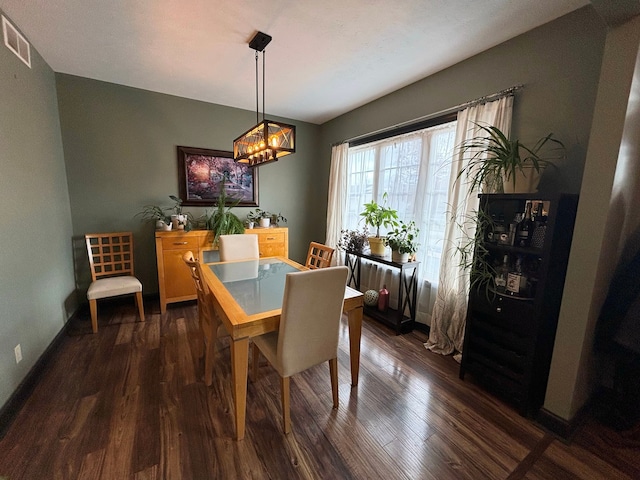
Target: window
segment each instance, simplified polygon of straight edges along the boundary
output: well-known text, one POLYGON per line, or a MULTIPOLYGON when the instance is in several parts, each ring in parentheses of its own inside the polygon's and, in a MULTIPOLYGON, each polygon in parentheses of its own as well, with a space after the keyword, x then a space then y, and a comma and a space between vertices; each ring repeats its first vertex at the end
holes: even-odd
POLYGON ((388 194, 388 205, 398 211, 400 219, 406 222, 414 220, 420 229, 420 247, 417 255, 421 262, 420 277, 435 286, 437 285, 444 234, 447 206, 449 178, 455 138, 456 121, 349 148, 347 172, 347 208, 343 216, 344 228, 353 229, 363 226, 360 215, 364 204, 374 199, 380 202, 384 193, 388 194))

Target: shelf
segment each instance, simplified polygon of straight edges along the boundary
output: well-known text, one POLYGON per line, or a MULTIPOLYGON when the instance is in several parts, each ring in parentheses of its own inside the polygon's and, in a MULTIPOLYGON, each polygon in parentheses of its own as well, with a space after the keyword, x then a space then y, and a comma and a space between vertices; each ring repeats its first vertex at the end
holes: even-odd
POLYGON ((510 219, 525 210, 527 202, 544 201, 547 217, 543 247, 522 247, 513 245, 484 242, 478 252, 482 257, 481 261, 500 266, 504 255, 508 255, 509 265, 519 256, 524 274, 529 277, 525 296, 512 295, 481 287, 470 290, 460 375, 461 380, 467 372, 491 392, 516 405, 522 415, 535 413, 543 404, 565 278, 578 199, 577 195, 541 195, 537 194, 498 194, 480 195, 480 211, 485 215, 510 219))

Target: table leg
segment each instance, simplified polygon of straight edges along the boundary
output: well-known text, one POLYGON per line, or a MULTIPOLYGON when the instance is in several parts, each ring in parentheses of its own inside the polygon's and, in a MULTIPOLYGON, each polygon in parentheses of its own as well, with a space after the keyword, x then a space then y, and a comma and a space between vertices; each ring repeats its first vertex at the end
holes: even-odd
POLYGON ((234 339, 230 342, 232 362, 232 377, 235 407, 235 417, 236 439, 241 441, 244 437, 245 431, 246 403, 247 387, 248 361, 248 352, 249 340, 246 336, 246 338, 234 339))
POLYGON ((363 306, 348 311, 349 340, 350 344, 350 358, 351 368, 352 386, 354 387, 358 385, 360 358, 360 346, 363 317, 363 306))

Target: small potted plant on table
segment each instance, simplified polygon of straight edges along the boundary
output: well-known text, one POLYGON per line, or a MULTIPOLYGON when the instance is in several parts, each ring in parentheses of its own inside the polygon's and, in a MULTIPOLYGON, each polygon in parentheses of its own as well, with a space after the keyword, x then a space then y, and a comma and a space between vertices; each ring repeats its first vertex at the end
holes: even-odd
POLYGON ((382 203, 379 204, 373 200, 371 202, 364 204, 365 210, 359 214, 364 218, 366 224, 375 229, 376 235, 369 237, 370 250, 372 255, 381 256, 385 254, 386 239, 380 236, 380 228, 383 227, 387 228, 396 225, 398 217, 397 211, 386 206, 387 198, 387 193, 385 192, 382 197, 382 203))
POLYGON ((405 263, 409 261, 410 256, 416 253, 419 245, 417 241, 419 230, 416 226, 414 221, 407 223, 399 221, 393 230, 389 234, 387 237, 387 242, 392 251, 392 261, 399 263, 405 263))

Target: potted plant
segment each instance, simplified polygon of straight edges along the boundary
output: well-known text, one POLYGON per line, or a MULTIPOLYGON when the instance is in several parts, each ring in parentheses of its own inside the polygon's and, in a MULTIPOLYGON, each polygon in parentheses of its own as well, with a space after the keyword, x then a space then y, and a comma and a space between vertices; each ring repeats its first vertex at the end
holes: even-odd
POLYGON ((183 214, 182 199, 174 195, 169 195, 170 199, 174 201, 174 205, 170 208, 175 212, 171 217, 171 221, 173 225, 174 230, 180 229, 181 230, 189 230, 188 226, 188 222, 189 218, 186 214, 183 214))
POLYGON ((255 210, 251 211, 247 214, 247 220, 251 222, 255 222, 259 223, 259 226, 264 228, 268 227, 273 223, 276 227, 280 221, 287 222, 287 219, 280 213, 274 214, 268 211, 257 208, 255 210))
POLYGON ((220 192, 214 211, 205 213, 206 219, 206 227, 214 232, 213 245, 217 245, 219 240, 220 235, 237 234, 243 234, 245 230, 243 222, 230 210, 239 203, 239 199, 234 200, 231 205, 227 206, 225 204, 230 197, 226 194, 226 190, 222 181, 220 184, 220 192))
POLYGON ((411 255, 415 254, 418 248, 418 236, 419 230, 413 220, 408 223, 400 221, 397 224, 387 237, 387 243, 392 250, 392 261, 400 263, 406 263, 411 255))
POLYGON ((149 221, 154 222, 157 230, 162 230, 167 231, 171 230, 172 226, 171 220, 171 216, 166 213, 168 209, 155 205, 145 205, 142 211, 135 215, 141 218, 142 221, 149 221))
POLYGON ((380 236, 380 227, 386 227, 395 226, 398 218, 397 211, 386 206, 388 194, 385 192, 382 197, 382 203, 379 204, 373 200, 364 204, 364 211, 359 214, 365 219, 365 224, 375 228, 376 235, 369 237, 370 250, 372 255, 384 256, 385 250, 385 239, 380 236))
POLYGON ((259 207, 254 210, 250 211, 247 215, 247 220, 255 222, 253 223, 258 223, 260 227, 269 227, 272 215, 271 213, 265 210, 260 209, 259 207))
POLYGON ((366 226, 362 231, 357 229, 353 230, 346 229, 341 231, 341 235, 337 245, 337 249, 362 253, 368 241, 369 234, 366 226))
POLYGON ((549 165, 553 165, 553 161, 564 157, 565 148, 562 142, 554 138, 552 133, 539 139, 532 148, 523 145, 518 139, 510 140, 498 127, 475 124, 481 129, 482 135, 463 141, 457 150, 464 155, 468 155, 466 164, 458 174, 457 179, 466 176, 470 185, 470 192, 476 191, 514 193, 532 193, 537 191, 537 186, 543 170, 549 165))

